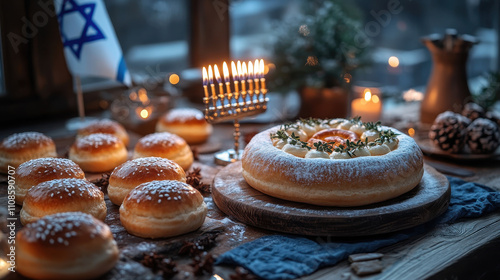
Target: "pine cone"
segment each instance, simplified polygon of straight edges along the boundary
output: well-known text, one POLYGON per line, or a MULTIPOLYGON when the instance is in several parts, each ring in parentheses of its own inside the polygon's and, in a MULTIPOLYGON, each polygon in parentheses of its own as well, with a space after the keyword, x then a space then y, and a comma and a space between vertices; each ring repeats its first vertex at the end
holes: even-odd
POLYGON ((488 119, 494 122, 500 127, 500 112, 496 111, 488 111, 485 115, 487 119, 488 119))
POLYGON ((446 112, 439 114, 436 118, 433 124, 429 133, 429 137, 433 142, 436 145, 444 151, 448 151, 454 153, 459 153, 462 149, 465 143, 466 129, 469 124, 470 124, 470 120, 463 116, 459 114, 450 111, 446 111, 446 112))
POLYGON ((472 121, 473 121, 478 118, 483 118, 485 114, 485 110, 479 105, 475 103, 467 103, 462 111, 462 115, 468 118, 472 121))
POLYGON ((467 132, 466 141, 467 145, 470 149, 471 153, 479 154, 490 153, 494 152, 500 144, 500 133, 499 128, 496 123, 488 119, 478 118, 470 124, 467 128, 467 132))

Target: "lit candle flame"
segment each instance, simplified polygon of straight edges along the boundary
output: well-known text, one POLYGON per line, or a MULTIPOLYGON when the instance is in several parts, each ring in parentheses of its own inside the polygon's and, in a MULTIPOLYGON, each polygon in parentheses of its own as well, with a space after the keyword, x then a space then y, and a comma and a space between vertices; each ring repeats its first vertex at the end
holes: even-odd
POLYGON ((210 84, 213 84, 213 76, 212 67, 213 66, 209 65, 208 70, 208 76, 210 84))
POLYGON ((365 91, 364 99, 367 101, 368 101, 370 100, 372 95, 370 91, 368 90, 369 91, 365 91))
POLYGON ((148 118, 149 114, 150 113, 146 110, 148 109, 142 109, 140 113, 140 116, 144 119, 148 118))
POLYGON ((256 79, 260 78, 260 68, 259 61, 257 58, 254 63, 254 79, 256 79))
POLYGON ((236 66, 233 60, 231 63, 231 68, 232 68, 231 70, 233 78, 233 81, 238 81, 238 74, 236 66))
POLYGON ((207 70, 204 66, 202 71, 203 79, 203 86, 207 86, 208 84, 208 77, 207 70))
POLYGON ((223 71, 224 79, 225 83, 229 83, 230 81, 230 79, 228 67, 226 62, 223 62, 223 71))
POLYGON ((243 75, 241 62, 239 61, 237 61, 237 69, 239 80, 242 81, 243 79, 243 75))
POLYGON ((247 67, 245 62, 243 62, 242 65, 242 75, 239 77, 243 80, 246 80, 248 75, 247 67))
POLYGON ((262 78, 260 79, 264 78, 264 74, 265 68, 264 60, 262 58, 260 61, 259 67, 260 65, 259 74, 259 78, 262 78))
POLYGON ((215 76, 218 83, 222 83, 221 77, 217 66, 215 63, 214 68, 215 76))
POLYGON ((409 128, 408 131, 408 133, 410 137, 414 137, 415 133, 415 129, 413 128, 409 128))
POLYGON ((254 74, 254 69, 253 65, 251 61, 249 61, 248 66, 248 79, 249 79, 253 80, 254 74))

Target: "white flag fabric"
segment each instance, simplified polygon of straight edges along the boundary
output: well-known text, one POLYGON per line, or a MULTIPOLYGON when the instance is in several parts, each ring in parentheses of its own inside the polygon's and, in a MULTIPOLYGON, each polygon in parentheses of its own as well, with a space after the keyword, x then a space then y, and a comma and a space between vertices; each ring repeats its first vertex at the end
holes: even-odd
POLYGON ((129 86, 131 85, 131 78, 126 66, 120 45, 118 41, 104 4, 103 0, 54 0, 55 4, 61 36, 63 41, 65 57, 69 68, 73 75, 86 76, 94 76, 105 77, 119 81, 129 86))

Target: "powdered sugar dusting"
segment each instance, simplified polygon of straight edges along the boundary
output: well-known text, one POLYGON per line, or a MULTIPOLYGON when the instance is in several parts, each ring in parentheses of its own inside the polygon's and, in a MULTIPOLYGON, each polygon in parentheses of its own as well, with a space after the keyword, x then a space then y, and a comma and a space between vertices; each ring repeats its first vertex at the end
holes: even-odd
POLYGON ((69 247, 73 240, 82 236, 89 236, 91 239, 102 234, 103 229, 106 225, 92 217, 91 215, 79 212, 67 212, 65 213, 60 213, 44 217, 25 226, 20 233, 25 237, 27 242, 41 242, 53 245, 62 244, 69 247))
POLYGON ((183 123, 194 120, 201 121, 205 122, 204 114, 200 111, 196 109, 192 108, 178 108, 170 110, 166 115, 165 113, 164 120, 167 122, 176 122, 183 123))
POLYGON ((34 173, 39 174, 48 175, 46 176, 54 175, 83 178, 84 174, 80 167, 75 163, 69 159, 57 158, 38 158, 22 163, 18 168, 16 173, 20 176, 27 176, 34 173))
POLYGON ((12 134, 3 140, 0 146, 7 149, 20 149, 32 145, 39 145, 47 143, 53 143, 52 139, 39 132, 25 132, 21 133, 12 134))
POLYGON ((75 144, 78 149, 83 149, 91 147, 96 148, 113 146, 121 142, 118 138, 110 134, 97 133, 95 134, 91 134, 83 137, 76 140, 75 144))
POLYGON ((114 131, 118 128, 122 128, 120 124, 115 121, 108 119, 103 119, 99 120, 93 121, 79 131, 79 133, 82 132, 88 132, 105 130, 108 131, 114 131))
POLYGON ((135 188, 130 192, 126 198, 126 200, 135 200, 138 204, 142 200, 147 200, 151 201, 154 197, 158 197, 157 202, 160 205, 162 202, 173 201, 171 200, 178 201, 182 200, 182 197, 186 195, 191 195, 197 192, 194 188, 187 184, 182 182, 170 180, 157 180, 142 184, 135 188))
POLYGON ((141 173, 148 174, 153 177, 163 177, 168 173, 165 171, 175 171, 180 173, 184 173, 182 168, 176 163, 170 160, 165 158, 155 157, 145 157, 143 158, 139 158, 125 162, 125 163, 118 167, 113 171, 112 176, 120 177, 121 178, 125 178, 131 175, 135 175, 141 173))
POLYGON ((139 140, 138 144, 144 147, 154 147, 159 146, 166 147, 170 147, 181 144, 186 142, 183 139, 176 135, 168 132, 156 132, 158 133, 153 133, 145 136, 139 140))
POLYGON ((58 199, 65 199, 72 196, 76 197, 80 197, 83 199, 104 197, 102 193, 96 186, 89 182, 83 179, 67 178, 65 179, 57 179, 44 182, 37 185, 33 187, 27 192, 27 198, 33 195, 33 199, 37 200, 58 199))

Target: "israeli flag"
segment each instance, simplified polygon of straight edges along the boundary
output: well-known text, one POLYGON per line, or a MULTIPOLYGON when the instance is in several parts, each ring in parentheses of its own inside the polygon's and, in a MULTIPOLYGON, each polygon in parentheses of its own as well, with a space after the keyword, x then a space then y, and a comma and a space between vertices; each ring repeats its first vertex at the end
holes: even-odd
POLYGON ((106 77, 120 82, 129 86, 131 85, 131 78, 126 66, 122 52, 111 22, 104 4, 102 0, 55 0, 55 4, 66 60, 69 68, 73 75, 106 77))

